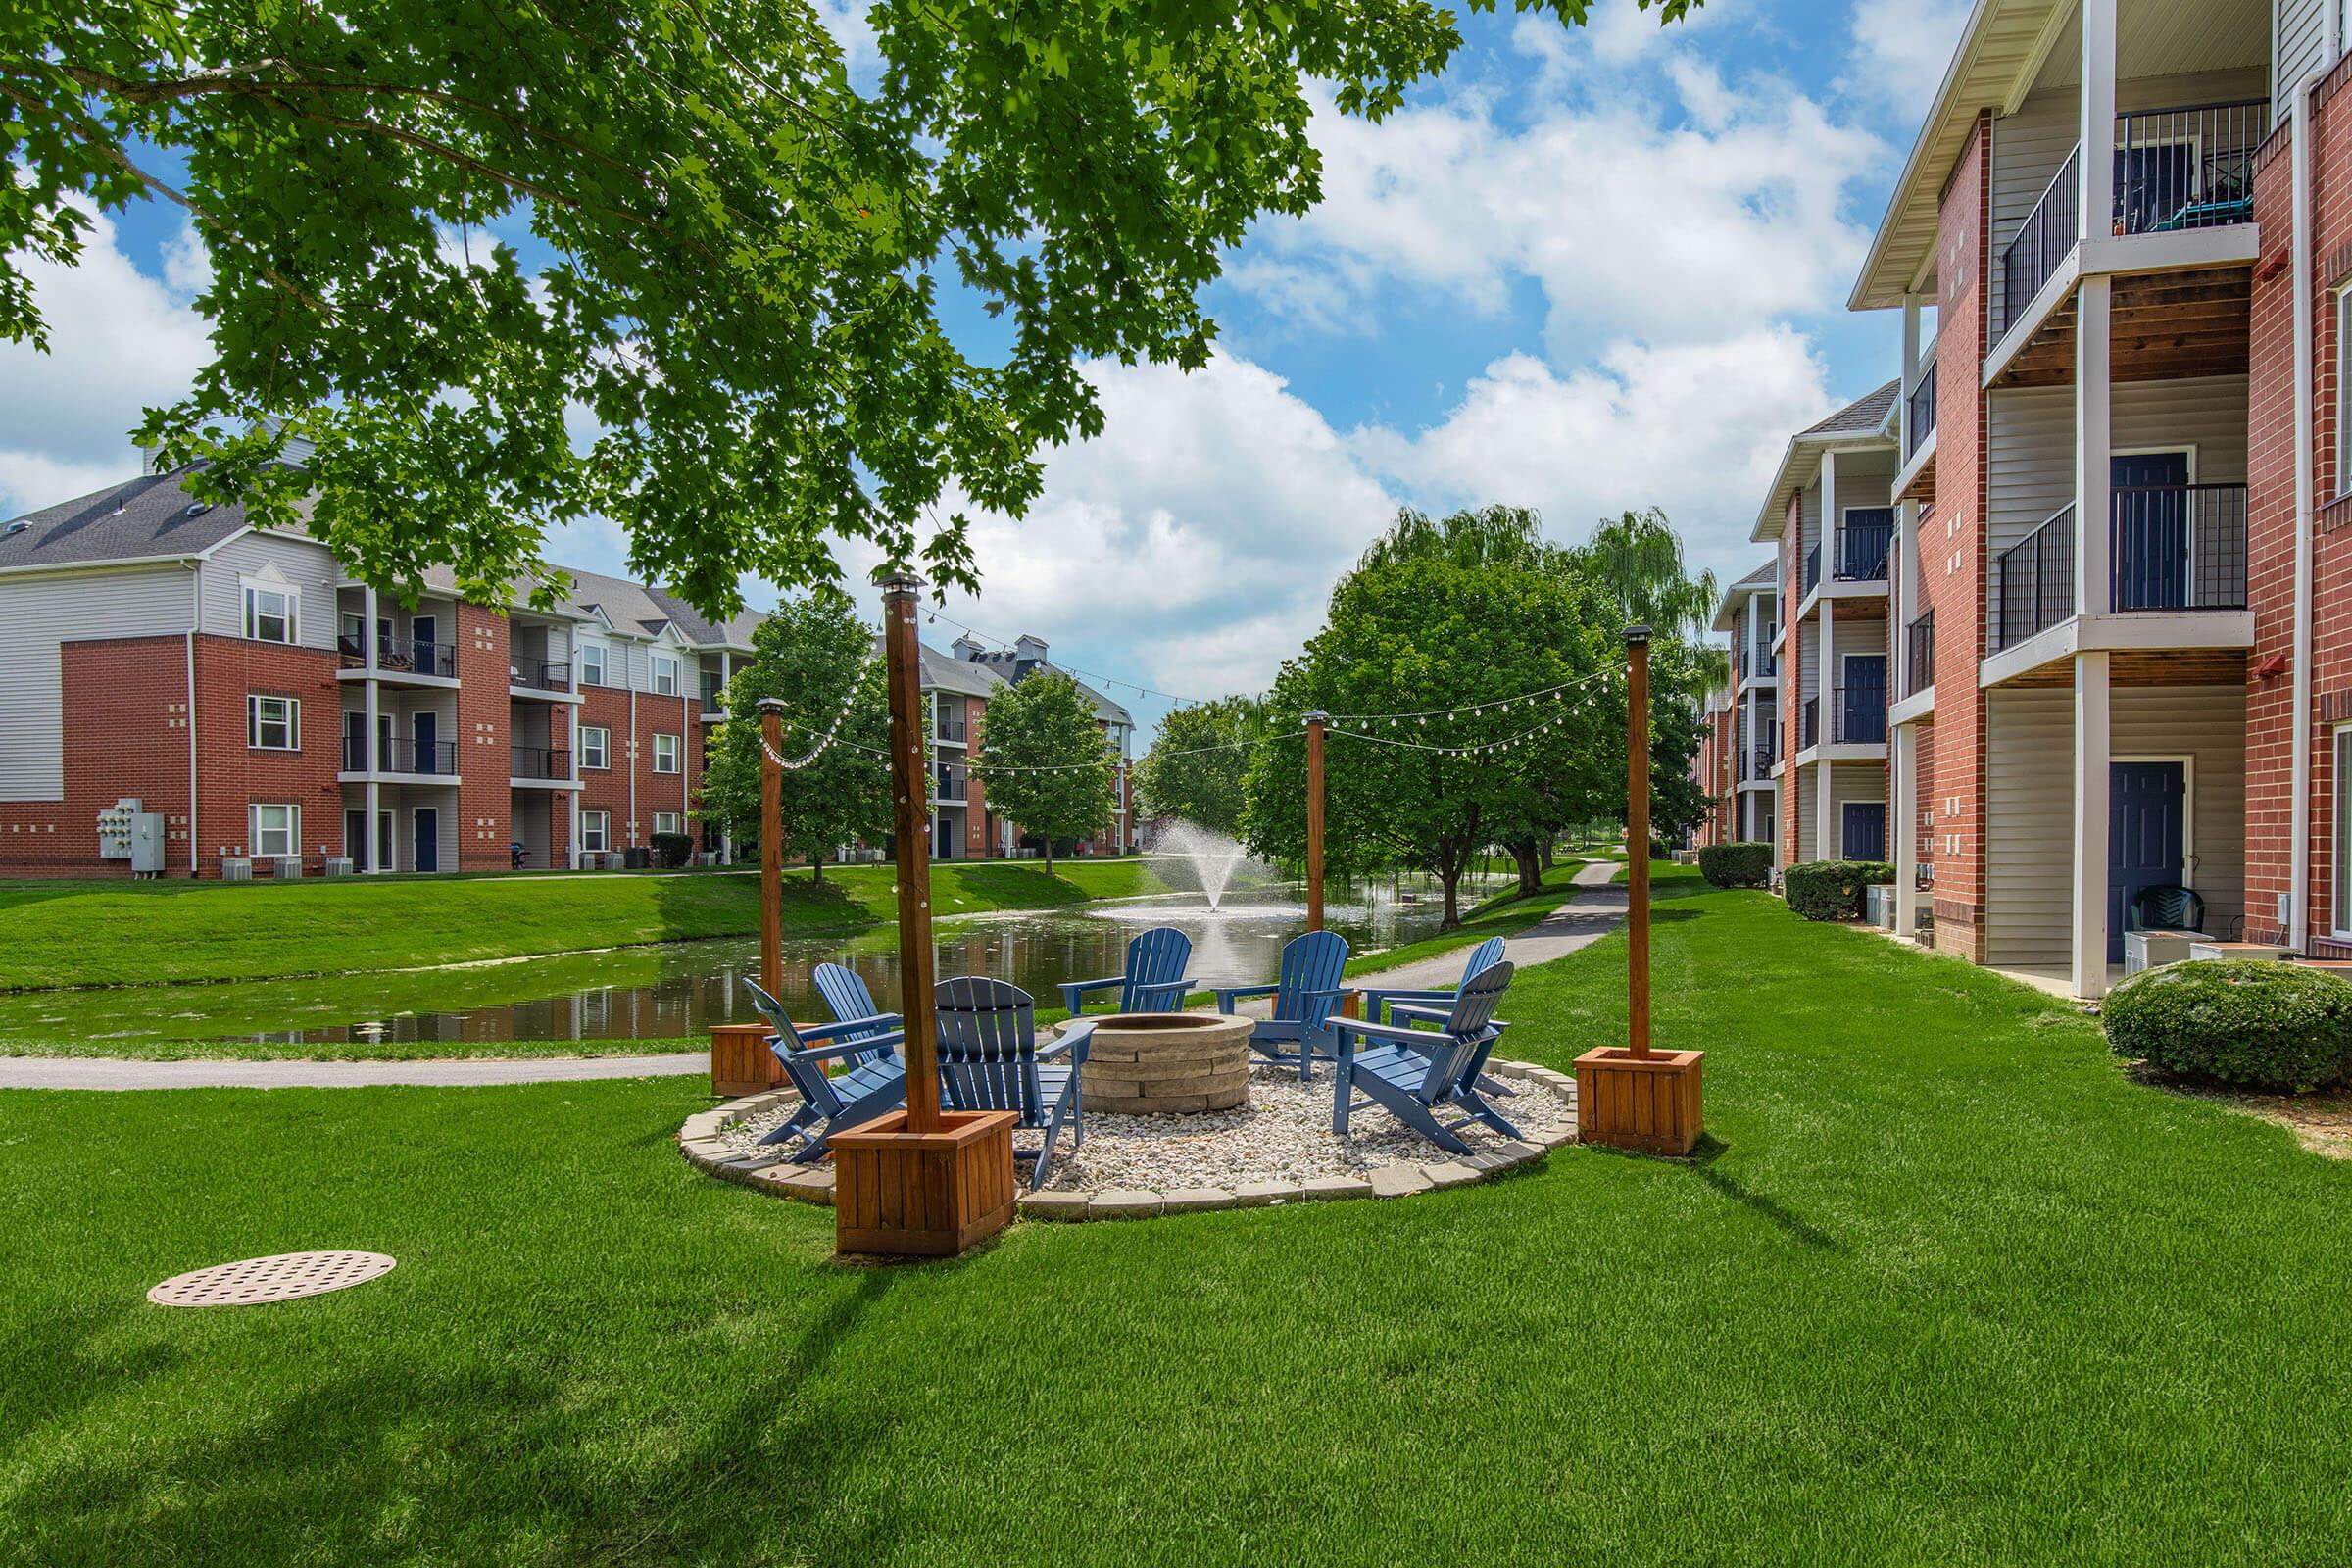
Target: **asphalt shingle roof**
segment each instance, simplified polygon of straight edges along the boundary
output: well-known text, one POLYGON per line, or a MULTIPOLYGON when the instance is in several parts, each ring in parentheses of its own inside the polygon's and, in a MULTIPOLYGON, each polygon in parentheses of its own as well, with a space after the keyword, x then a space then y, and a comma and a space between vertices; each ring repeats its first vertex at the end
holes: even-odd
POLYGON ((1857 433, 1864 434, 1878 431, 1892 409, 1900 385, 1899 380, 1891 380, 1801 432, 1799 436, 1857 433))
POLYGON ((202 507, 182 487, 183 471, 143 475, 85 496, 23 515, 0 529, 0 571, 138 560, 176 560, 201 555, 246 527, 244 508, 233 506, 202 507))

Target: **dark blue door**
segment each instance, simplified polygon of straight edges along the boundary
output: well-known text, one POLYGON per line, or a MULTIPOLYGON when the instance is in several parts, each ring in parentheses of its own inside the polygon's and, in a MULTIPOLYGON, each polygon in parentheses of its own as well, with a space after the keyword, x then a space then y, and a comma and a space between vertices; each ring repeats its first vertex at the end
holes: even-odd
POLYGON ((1887 678, 1886 659, 1884 655, 1846 657, 1839 741, 1860 744, 1884 743, 1886 737, 1887 678))
POLYGON ((1840 580, 1869 581, 1886 579, 1894 521, 1894 508, 1853 508, 1845 510, 1836 571, 1840 580))
POLYGON ((437 713, 427 710, 413 714, 413 738, 416 755, 412 765, 416 773, 436 773, 444 770, 439 766, 437 737, 437 713))
POLYGON ((416 808, 413 814, 414 846, 414 869, 420 871, 436 871, 438 867, 438 812, 436 808, 416 808))
POLYGON ((2114 487, 2112 544, 2113 608, 2118 611, 2185 608, 2188 604, 2188 469, 2186 453, 2175 452, 2111 457, 2111 483, 2114 487))
POLYGON ((1886 858, 1886 810, 1884 803, 1849 802, 1842 807, 1842 823, 1844 858, 1848 859, 1883 861, 1886 858))
POLYGON ((2109 961, 2123 960, 2126 915, 2134 898, 2146 887, 2183 885, 2186 799, 2184 763, 2173 762, 2116 762, 2110 764, 2109 961))

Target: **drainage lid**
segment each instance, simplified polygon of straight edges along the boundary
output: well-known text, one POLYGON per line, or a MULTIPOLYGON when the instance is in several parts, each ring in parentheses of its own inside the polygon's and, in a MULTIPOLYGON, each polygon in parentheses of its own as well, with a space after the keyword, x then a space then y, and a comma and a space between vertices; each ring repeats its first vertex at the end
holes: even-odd
POLYGON ((157 1284, 146 1294, 151 1301, 166 1306, 208 1306, 253 1304, 297 1298, 338 1291, 380 1277, 395 1267, 395 1258, 372 1251, 298 1251, 229 1262, 188 1272, 157 1284))

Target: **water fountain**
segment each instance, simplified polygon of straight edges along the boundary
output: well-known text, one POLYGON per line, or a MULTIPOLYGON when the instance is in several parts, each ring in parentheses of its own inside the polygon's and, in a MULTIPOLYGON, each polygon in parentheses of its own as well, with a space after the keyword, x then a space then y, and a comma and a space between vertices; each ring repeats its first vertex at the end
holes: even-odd
POLYGON ((1244 846, 1230 836, 1182 819, 1172 819, 1157 829, 1151 847, 1152 853, 1188 867, 1197 887, 1212 911, 1218 909, 1236 869, 1245 863, 1270 870, 1263 862, 1252 859, 1244 846))

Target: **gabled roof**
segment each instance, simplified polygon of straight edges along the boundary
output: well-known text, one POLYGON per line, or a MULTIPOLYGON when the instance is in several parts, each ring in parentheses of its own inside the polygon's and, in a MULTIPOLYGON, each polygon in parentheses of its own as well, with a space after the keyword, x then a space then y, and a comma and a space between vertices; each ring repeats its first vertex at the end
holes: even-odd
POLYGON ((1828 450, 1863 450, 1895 445, 1895 438, 1886 427, 1899 391, 1899 380, 1891 380, 1791 437, 1750 538, 1757 542, 1779 538, 1789 498, 1809 484, 1817 472, 1822 453, 1828 450))
POLYGON ((1713 624, 1715 630, 1729 632, 1734 629, 1734 614, 1739 606, 1762 592, 1777 592, 1779 585, 1779 563, 1777 557, 1767 559, 1764 563, 1733 583, 1724 591, 1713 624))
POLYGON ((994 671, 1004 680, 1015 682, 1042 669, 1065 675, 1093 705, 1099 721, 1132 726, 1134 721, 1128 710, 1114 700, 1048 661, 1028 658, 1017 649, 977 652, 962 662, 994 671))
POLYGON ((940 690, 986 699, 1005 683, 1004 678, 990 667, 962 660, 925 645, 918 644, 921 685, 925 690, 940 690))
POLYGON ((144 561, 178 561, 202 556, 248 527, 242 506, 206 506, 190 496, 182 484, 190 469, 143 475, 94 493, 28 514, 0 528, 0 572, 144 561))

